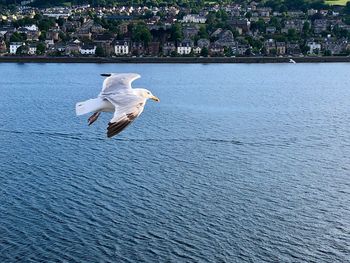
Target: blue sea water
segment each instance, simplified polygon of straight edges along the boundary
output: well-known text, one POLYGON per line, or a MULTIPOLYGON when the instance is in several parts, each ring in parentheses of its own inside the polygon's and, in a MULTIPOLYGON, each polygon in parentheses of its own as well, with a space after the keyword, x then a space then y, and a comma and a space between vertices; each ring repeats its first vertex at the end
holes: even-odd
POLYGON ((0 262, 350 262, 350 64, 223 64, 217 65, 163 64, 0 64, 0 262), (74 107, 76 102, 95 97, 100 90, 103 78, 98 75, 107 72, 137 72, 143 76, 133 86, 148 88, 162 100, 159 104, 149 101, 141 117, 119 135, 111 139, 106 138, 107 124, 112 115, 104 113, 93 126, 87 127, 87 116, 76 117, 74 107))

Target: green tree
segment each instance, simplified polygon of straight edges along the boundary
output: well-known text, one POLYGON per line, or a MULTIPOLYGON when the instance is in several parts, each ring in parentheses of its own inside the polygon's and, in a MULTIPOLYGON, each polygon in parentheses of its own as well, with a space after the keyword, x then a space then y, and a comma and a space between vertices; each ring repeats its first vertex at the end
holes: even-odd
POLYGON ((299 47, 301 48, 301 52, 305 55, 310 51, 310 47, 304 43, 299 47))
POLYGON ((252 52, 250 48, 249 48, 245 51, 245 55, 248 56, 252 55, 252 52))
POLYGON ((41 31, 39 38, 40 41, 45 41, 46 37, 46 31, 41 31))
POLYGON ((45 53, 46 47, 43 43, 38 43, 36 52, 38 56, 39 55, 43 55, 45 53))
POLYGON ((201 50, 201 51, 200 55, 204 57, 207 57, 209 54, 208 48, 207 47, 203 47, 201 50))
POLYGON ((332 56, 332 54, 330 50, 325 50, 323 55, 326 56, 332 56))
POLYGON ((132 30, 132 37, 134 41, 142 41, 146 47, 147 47, 149 43, 152 39, 152 36, 149 30, 145 24, 141 23, 138 23, 132 30))
POLYGON ((39 21, 44 17, 39 13, 38 13, 34 15, 34 20, 39 21))
POLYGON ((95 55, 98 57, 104 57, 105 55, 105 53, 102 47, 101 46, 97 46, 96 48, 95 55))
POLYGON ((205 25, 201 25, 199 29, 199 30, 198 34, 199 38, 207 38, 209 37, 207 32, 206 29, 205 25))
POLYGON ((182 32, 182 28, 180 24, 178 23, 171 25, 170 34, 170 39, 173 41, 177 42, 181 40, 183 35, 182 32))
POLYGON ((23 45, 19 47, 18 47, 16 51, 16 54, 19 55, 27 55, 29 50, 28 46, 23 45))
POLYGON ((25 40, 23 38, 22 35, 17 32, 15 32, 11 35, 10 40, 10 42, 21 42, 25 40))
POLYGON ((233 56, 233 53, 231 48, 224 47, 224 52, 225 56, 229 57, 233 56))
POLYGON ((179 55, 178 54, 176 51, 172 51, 170 54, 171 57, 175 57, 179 55))
POLYGON ((349 0, 346 4, 346 5, 343 10, 344 13, 348 15, 350 15, 350 2, 349 0))
POLYGON ((299 39, 300 37, 299 35, 298 37, 296 30, 294 29, 289 29, 288 32, 287 36, 290 41, 294 41, 299 39))
POLYGON ((302 31, 306 34, 308 34, 311 28, 310 24, 307 20, 306 22, 304 22, 302 31))
POLYGON ((256 22, 252 22, 251 25, 251 30, 254 31, 259 30, 259 32, 265 32, 266 28, 266 22, 265 24, 264 20, 260 19, 256 22))
POLYGON ((51 19, 50 19, 43 19, 42 21, 41 19, 38 25, 39 29, 41 30, 48 31, 53 25, 54 27, 55 21, 51 19))

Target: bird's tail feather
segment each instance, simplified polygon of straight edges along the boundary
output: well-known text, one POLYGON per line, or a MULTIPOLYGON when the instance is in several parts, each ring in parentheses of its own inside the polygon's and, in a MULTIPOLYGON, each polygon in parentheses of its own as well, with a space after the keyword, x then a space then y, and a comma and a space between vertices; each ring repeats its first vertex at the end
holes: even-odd
POLYGON ((76 114, 77 115, 82 115, 95 111, 99 110, 99 105, 100 99, 90 99, 85 101, 76 103, 76 108, 75 106, 76 114))

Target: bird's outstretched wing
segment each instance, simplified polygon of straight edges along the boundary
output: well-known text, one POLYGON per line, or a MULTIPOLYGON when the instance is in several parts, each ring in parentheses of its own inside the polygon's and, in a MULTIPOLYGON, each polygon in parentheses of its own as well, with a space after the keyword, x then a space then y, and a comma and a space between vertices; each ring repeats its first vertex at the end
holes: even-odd
POLYGON ((107 137, 111 137, 116 135, 126 128, 130 124, 141 114, 144 108, 145 103, 145 99, 139 97, 131 94, 125 94, 123 95, 119 94, 116 96, 108 96, 107 99, 115 106, 115 110, 114 115, 110 122, 108 123, 107 132, 107 137))
POLYGON ((104 80, 103 85, 101 92, 99 96, 102 97, 111 95, 115 94, 126 93, 132 93, 131 83, 135 80, 141 77, 139 74, 133 73, 109 73, 107 74, 101 74, 102 76, 106 76, 108 77, 104 80))

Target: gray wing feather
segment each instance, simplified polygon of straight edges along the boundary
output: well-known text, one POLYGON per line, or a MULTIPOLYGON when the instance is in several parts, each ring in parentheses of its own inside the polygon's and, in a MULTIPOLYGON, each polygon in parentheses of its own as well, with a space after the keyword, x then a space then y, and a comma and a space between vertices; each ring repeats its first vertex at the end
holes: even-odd
POLYGON ((102 90, 99 96, 103 96, 102 97, 120 93, 132 93, 132 89, 131 85, 133 81, 141 77, 139 74, 133 73, 113 73, 109 74, 101 74, 105 76, 111 75, 104 80, 102 90))

